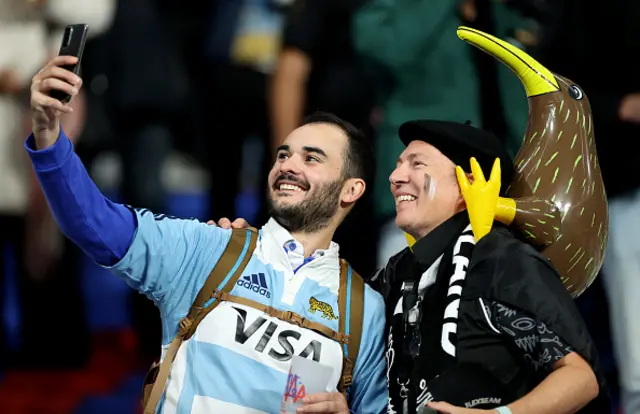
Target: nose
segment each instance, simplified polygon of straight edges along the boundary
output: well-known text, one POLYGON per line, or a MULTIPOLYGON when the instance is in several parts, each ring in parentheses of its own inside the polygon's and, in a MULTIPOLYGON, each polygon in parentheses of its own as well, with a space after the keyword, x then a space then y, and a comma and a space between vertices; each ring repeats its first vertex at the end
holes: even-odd
POLYGON ((405 168, 404 164, 398 166, 394 169, 389 177, 389 182, 393 185, 398 186, 405 183, 409 182, 409 175, 406 167, 405 168))
POLYGON ((280 162, 280 171, 284 173, 298 174, 301 170, 300 157, 295 154, 294 153, 280 162))

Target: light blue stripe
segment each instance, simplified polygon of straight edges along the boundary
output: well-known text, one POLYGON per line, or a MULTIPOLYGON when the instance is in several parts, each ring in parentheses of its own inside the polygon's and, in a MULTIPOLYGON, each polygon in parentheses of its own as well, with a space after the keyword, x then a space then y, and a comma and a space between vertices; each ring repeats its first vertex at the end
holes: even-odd
POLYGON ((212 398, 245 407, 269 413, 278 413, 286 386, 287 374, 271 368, 219 345, 195 341, 189 343, 186 364, 187 368, 183 388, 179 400, 177 414, 190 414, 195 395, 212 398))
MULTIPOLYGON (((252 236, 252 232, 249 230, 247 230, 247 235, 243 249, 236 262, 234 266, 230 271, 222 282, 218 287, 219 291, 228 283, 230 279, 235 273, 245 256, 248 250, 252 236)), ((206 302, 204 306, 205 308, 215 301, 215 298, 211 298, 206 302)))
POLYGON ((166 384, 165 386, 165 390, 162 395, 155 412, 158 414, 162 413, 164 409, 165 398, 166 390, 166 384))

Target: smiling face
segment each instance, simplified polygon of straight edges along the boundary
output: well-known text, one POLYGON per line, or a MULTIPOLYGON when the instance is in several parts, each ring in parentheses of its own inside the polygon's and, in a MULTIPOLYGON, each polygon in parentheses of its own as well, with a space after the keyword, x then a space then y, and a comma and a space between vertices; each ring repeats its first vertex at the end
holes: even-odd
POLYGON ((464 203, 455 174, 455 164, 438 150, 431 145, 422 141, 412 141, 403 152, 398 159, 396 168, 390 176, 391 190, 396 202, 396 225, 404 231, 419 239, 464 208, 464 203))
POLYGON ((344 171, 345 155, 348 148, 348 139, 345 133, 337 126, 324 123, 310 123, 293 131, 278 150, 276 160, 269 174, 268 185, 268 200, 272 216, 284 227, 291 232, 313 232, 331 225, 337 227, 350 207, 364 192, 364 182, 360 179, 347 178, 344 171))

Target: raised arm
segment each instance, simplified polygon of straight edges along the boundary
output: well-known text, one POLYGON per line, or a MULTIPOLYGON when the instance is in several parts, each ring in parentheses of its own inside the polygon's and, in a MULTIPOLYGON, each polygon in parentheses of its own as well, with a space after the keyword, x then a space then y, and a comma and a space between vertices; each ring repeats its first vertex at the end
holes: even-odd
POLYGON ((59 126, 61 113, 70 113, 72 108, 47 95, 52 90, 61 90, 73 96, 77 94, 82 84, 81 78, 61 68, 59 64, 71 64, 77 60, 73 57, 57 57, 34 77, 31 89, 32 120, 33 132, 26 141, 26 149, 30 156, 38 179, 52 211, 64 234, 81 247, 93 260, 103 265, 114 265, 125 255, 136 229, 135 215, 127 207, 112 202, 103 196, 91 179, 74 150, 71 142, 59 126))
POLYGON ((33 134, 27 139, 26 146, 38 179, 53 213, 62 231, 94 260, 120 276, 132 287, 155 301, 165 316, 184 313, 225 248, 231 235, 229 230, 208 226, 195 220, 184 220, 154 214, 146 210, 138 210, 110 201, 98 189, 74 151, 73 146, 59 126, 60 115, 70 111, 68 106, 48 96, 50 89, 58 89, 75 96, 82 81, 70 72, 59 68, 60 64, 72 64, 76 58, 56 57, 33 80, 31 101, 33 112, 33 134))

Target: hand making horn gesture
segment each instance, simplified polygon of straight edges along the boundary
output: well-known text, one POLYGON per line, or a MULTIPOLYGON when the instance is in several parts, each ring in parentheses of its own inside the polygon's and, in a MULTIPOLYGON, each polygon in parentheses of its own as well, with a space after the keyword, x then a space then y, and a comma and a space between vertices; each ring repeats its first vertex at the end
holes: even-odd
POLYGON ((480 165, 475 158, 471 158, 470 162, 472 174, 473 182, 470 181, 468 176, 460 166, 456 166, 456 174, 459 185, 461 189, 461 193, 465 201, 467 208, 474 235, 477 242, 488 233, 492 227, 496 213, 500 190, 501 182, 501 175, 500 160, 496 157, 489 180, 490 181, 486 181, 480 165))

